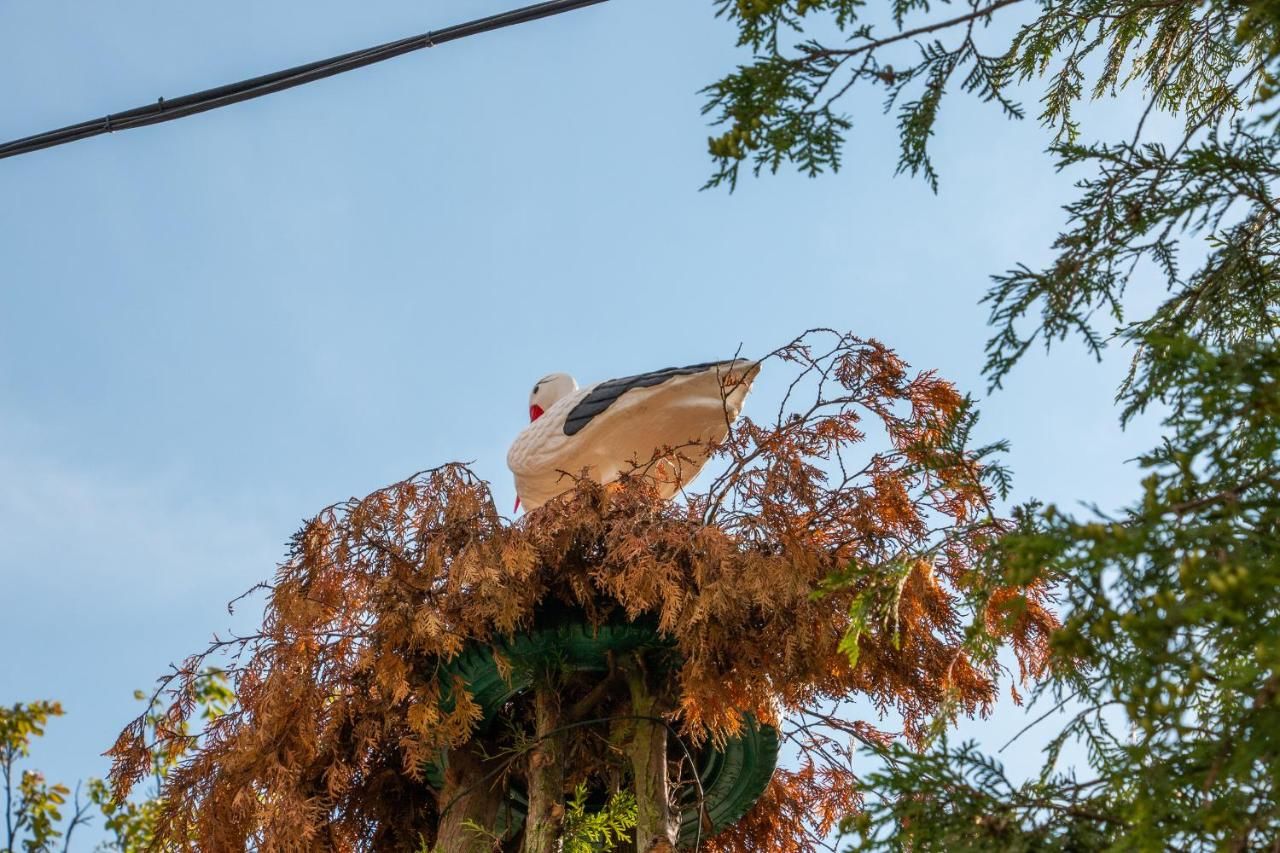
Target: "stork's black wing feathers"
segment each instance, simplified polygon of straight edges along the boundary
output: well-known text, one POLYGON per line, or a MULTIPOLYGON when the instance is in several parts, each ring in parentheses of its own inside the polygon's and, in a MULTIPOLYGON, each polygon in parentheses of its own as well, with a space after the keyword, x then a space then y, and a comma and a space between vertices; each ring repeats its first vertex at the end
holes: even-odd
POLYGON ((681 367, 673 367, 647 373, 605 381, 596 386, 569 412, 564 424, 564 434, 571 436, 583 429, 594 417, 603 412, 625 392, 632 389, 658 385, 674 377, 698 373, 723 364, 730 364, 730 361, 716 361, 681 367))

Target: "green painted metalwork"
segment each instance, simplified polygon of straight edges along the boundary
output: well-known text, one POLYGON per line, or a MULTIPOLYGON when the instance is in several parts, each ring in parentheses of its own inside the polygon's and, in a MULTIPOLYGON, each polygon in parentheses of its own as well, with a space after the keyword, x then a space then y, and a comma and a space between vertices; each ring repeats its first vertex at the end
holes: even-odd
MULTIPOLYGON (((553 668, 566 672, 607 672, 609 655, 646 651, 660 661, 665 656, 668 667, 678 664, 678 655, 652 626, 641 623, 616 623, 593 626, 578 619, 567 620, 485 645, 473 644, 442 667, 441 678, 450 681, 461 675, 473 700, 482 708, 481 732, 489 726, 506 702, 533 686, 535 675, 553 668), (510 665, 509 679, 503 677, 494 658, 495 648, 510 665)), ((718 747, 708 744, 695 753, 709 830, 703 825, 702 838, 707 838, 741 818, 763 793, 776 765, 779 744, 776 729, 748 717, 740 734, 718 747)), ((676 794, 681 810, 678 843, 691 847, 699 835, 699 788, 689 783, 676 794)), ((516 830, 525 818, 523 792, 512 790, 508 794, 502 829, 516 830)), ((427 778, 436 788, 442 785, 448 755, 427 768, 427 778)))

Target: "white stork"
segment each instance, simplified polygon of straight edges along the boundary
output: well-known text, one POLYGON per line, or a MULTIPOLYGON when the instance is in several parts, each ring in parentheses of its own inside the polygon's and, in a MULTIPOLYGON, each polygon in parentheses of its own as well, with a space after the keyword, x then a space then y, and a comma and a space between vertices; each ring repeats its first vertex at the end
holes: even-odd
POLYGON ((517 494, 516 505, 532 509, 573 488, 574 481, 584 470, 591 479, 607 484, 632 471, 651 479, 661 496, 668 499, 695 478, 707 460, 708 446, 725 438, 744 401, 760 365, 745 358, 671 368, 602 382, 580 389, 569 374, 553 373, 537 381, 529 397, 530 424, 518 436, 508 452, 507 463, 514 475, 517 494), (656 452, 670 448, 676 452, 649 466, 656 452))

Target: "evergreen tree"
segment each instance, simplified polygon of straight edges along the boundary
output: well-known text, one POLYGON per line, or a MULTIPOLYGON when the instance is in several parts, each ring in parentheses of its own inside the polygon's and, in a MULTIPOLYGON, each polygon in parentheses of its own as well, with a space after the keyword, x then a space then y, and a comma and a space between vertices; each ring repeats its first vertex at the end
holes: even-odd
POLYGON ((1025 115, 1015 93, 1041 85, 1040 113, 1059 167, 1081 174, 1052 263, 1041 270, 1019 264, 993 277, 987 374, 995 388, 1029 348, 1077 336, 1100 357, 1108 340, 1128 348, 1133 367, 1117 396, 1122 424, 1158 403, 1165 414, 1163 441, 1139 460, 1148 474, 1131 507, 1076 516, 1033 503, 1019 509, 1017 527, 995 547, 1005 584, 1052 581, 1061 594, 1065 623, 1050 639, 1055 663, 1035 695, 1048 711, 1070 707, 1070 719, 1052 741, 1042 773, 1030 781, 1010 780, 995 759, 971 744, 937 743, 921 753, 898 744, 878 751, 885 764, 866 784, 883 794, 848 824, 860 849, 1276 849, 1280 842, 1280 498, 1280 353, 1277 349, 1277 110, 1280 4, 1270 0, 1119 0, 976 0, 954 5, 902 0, 872 7, 858 0, 719 0, 719 12, 734 21, 753 59, 707 89, 707 108, 721 127, 709 148, 716 168, 708 184, 734 186, 744 165, 758 174, 790 164, 811 175, 839 168, 841 148, 852 125, 840 103, 856 87, 882 87, 901 131, 900 169, 938 185, 928 148, 947 92, 974 95, 1015 119, 1025 115), (1144 99, 1126 139, 1092 140, 1076 116, 1079 103, 1123 91, 1144 99), (1125 287, 1162 280, 1170 295, 1146 317, 1124 316, 1125 287), (1149 116, 1158 111, 1180 116, 1182 132, 1173 140, 1150 139, 1149 116), (1059 767, 1060 750, 1073 741, 1086 746, 1087 766, 1059 767))

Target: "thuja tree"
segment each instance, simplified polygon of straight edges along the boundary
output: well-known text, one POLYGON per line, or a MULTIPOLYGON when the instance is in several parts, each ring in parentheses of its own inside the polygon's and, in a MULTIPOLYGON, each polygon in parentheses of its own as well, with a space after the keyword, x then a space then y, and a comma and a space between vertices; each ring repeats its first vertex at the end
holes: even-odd
POLYGON ((938 183, 929 155, 935 124, 948 94, 976 96, 1015 120, 1024 114, 1017 97, 1031 91, 1059 166, 1080 177, 1050 264, 1040 270, 1021 264, 993 277, 987 373, 996 387, 1029 348, 1077 336, 1100 357, 1109 339, 1126 347, 1133 367, 1118 396, 1122 422, 1158 404, 1166 431, 1161 444, 1138 460, 1148 475, 1131 506, 1113 513, 1071 513, 1032 504, 1019 511, 1017 528, 993 549, 1010 585, 1056 576, 1065 600, 1065 624, 1051 639, 1052 659, 1084 665, 1052 669, 1038 696, 1046 711, 1070 710, 1036 779, 1008 779, 997 761, 974 746, 880 750, 884 768, 867 781, 882 793, 855 822, 858 846, 924 849, 1275 849, 1280 842, 1280 597, 1280 451, 1276 184, 1280 146, 1276 117, 1280 6, 1271 0, 1144 1, 1014 0, 936 4, 906 0, 871 5, 857 0, 722 0, 717 9, 734 22, 753 59, 708 88, 708 110, 721 125, 709 146, 716 168, 709 183, 734 185, 744 167, 759 173, 793 165, 812 175, 836 167, 852 120, 840 110, 848 92, 868 87, 882 90, 902 136, 899 169, 938 183), (1139 105, 1123 138, 1095 140, 1078 120, 1080 101, 1123 91, 1139 105), (1169 295, 1147 316, 1124 316, 1125 287, 1162 285, 1169 295), (1182 129, 1170 138, 1152 138, 1150 116, 1174 114, 1182 129), (1076 761, 1060 766, 1067 745, 1076 761))
POLYGON ((569 480, 570 492, 513 523, 499 515, 487 486, 462 465, 447 465, 321 512, 299 531, 267 592, 261 631, 215 642, 161 685, 174 696, 167 724, 150 730, 140 718, 115 745, 113 779, 121 795, 149 772, 155 750, 190 742, 183 732, 206 659, 225 654, 238 699, 234 708, 205 726, 200 746, 167 774, 156 839, 166 848, 203 850, 507 850, 670 849, 670 804, 684 785, 682 752, 736 736, 751 717, 776 725, 801 757, 778 770, 761 798, 740 822, 698 845, 704 851, 807 851, 821 848, 839 820, 863 803, 851 744, 922 746, 937 721, 988 710, 1004 674, 998 653, 1006 648, 1029 675, 1043 672, 1052 619, 1041 577, 1012 588, 999 577, 988 552, 1009 526, 990 509, 1001 480, 985 449, 968 445, 973 411, 953 386, 929 372, 914 372, 882 343, 817 331, 765 358, 762 375, 785 394, 774 415, 743 418, 720 447, 663 449, 662 454, 713 451, 717 473, 676 501, 657 501, 639 470, 615 487, 569 480), (449 675, 449 664, 467 650, 530 630, 548 610, 571 611, 592 627, 647 624, 668 643, 667 669, 621 656, 612 672, 587 682, 553 670, 505 708, 505 724, 478 735, 479 709, 463 680, 449 675), (498 814, 510 789, 526 793, 529 816, 517 833, 498 814), (862 719, 847 706, 861 696, 901 724, 862 719), (447 771, 432 775, 447 751, 447 771))

